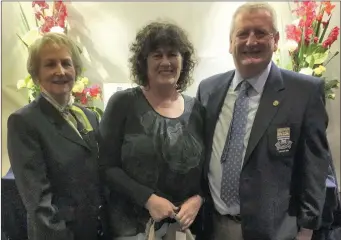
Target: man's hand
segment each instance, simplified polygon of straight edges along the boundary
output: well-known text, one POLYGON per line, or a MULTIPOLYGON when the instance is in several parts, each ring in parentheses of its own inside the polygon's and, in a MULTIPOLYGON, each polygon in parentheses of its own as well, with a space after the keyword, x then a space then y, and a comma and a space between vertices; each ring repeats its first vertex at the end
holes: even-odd
POLYGON ((159 222, 168 217, 173 218, 175 215, 175 211, 179 208, 174 206, 171 202, 164 198, 158 196, 154 194, 152 194, 150 198, 148 200, 145 206, 148 210, 150 214, 154 221, 159 222))
POLYGON ((178 221, 179 222, 182 229, 183 230, 187 229, 193 222, 195 219, 202 204, 202 198, 198 195, 197 195, 190 198, 185 202, 183 203, 179 212, 175 217, 178 221))

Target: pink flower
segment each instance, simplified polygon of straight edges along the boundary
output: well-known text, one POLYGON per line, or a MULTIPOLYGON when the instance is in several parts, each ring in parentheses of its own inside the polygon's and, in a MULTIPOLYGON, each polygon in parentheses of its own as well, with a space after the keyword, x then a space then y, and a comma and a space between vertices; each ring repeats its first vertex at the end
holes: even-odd
POLYGON ((299 43, 301 39, 301 35, 302 33, 301 29, 293 24, 291 24, 286 26, 286 36, 288 40, 293 40, 297 42, 298 43, 299 43))
POLYGON ((331 31, 329 35, 328 34, 328 38, 322 43, 322 45, 324 48, 329 48, 337 39, 339 34, 340 28, 338 27, 334 27, 331 31))

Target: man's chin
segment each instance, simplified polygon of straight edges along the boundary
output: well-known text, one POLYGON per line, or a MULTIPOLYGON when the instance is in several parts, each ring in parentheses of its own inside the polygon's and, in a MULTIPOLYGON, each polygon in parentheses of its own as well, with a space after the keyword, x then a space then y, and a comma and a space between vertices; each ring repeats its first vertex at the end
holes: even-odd
POLYGON ((264 63, 264 59, 260 58, 253 57, 255 58, 246 58, 242 59, 241 63, 243 64, 241 65, 258 65, 264 63))

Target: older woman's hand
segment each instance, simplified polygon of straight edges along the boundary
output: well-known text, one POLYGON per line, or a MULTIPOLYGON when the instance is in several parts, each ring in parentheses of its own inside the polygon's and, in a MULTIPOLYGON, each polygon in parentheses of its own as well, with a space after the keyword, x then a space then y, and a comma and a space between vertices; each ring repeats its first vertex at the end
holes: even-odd
POLYGON ((149 212, 154 221, 159 222, 166 218, 171 217, 172 219, 175 215, 175 211, 179 208, 175 206, 171 203, 171 202, 164 198, 158 196, 154 194, 152 194, 150 198, 148 200, 145 207, 149 212))
POLYGON ((202 198, 198 195, 197 195, 190 198, 185 202, 181 205, 181 208, 179 212, 175 217, 180 224, 180 225, 182 229, 183 230, 187 229, 193 222, 195 219, 202 204, 202 198))

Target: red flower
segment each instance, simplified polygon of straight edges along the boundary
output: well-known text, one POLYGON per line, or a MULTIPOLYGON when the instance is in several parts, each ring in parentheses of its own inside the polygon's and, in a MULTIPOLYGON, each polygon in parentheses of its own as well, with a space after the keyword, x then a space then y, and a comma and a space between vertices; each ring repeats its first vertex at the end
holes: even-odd
POLYGON ((301 17, 305 16, 315 18, 316 12, 315 14, 315 10, 317 7, 317 3, 314 1, 302 1, 304 2, 299 1, 295 1, 297 5, 297 8, 291 12, 297 13, 295 14, 300 17, 301 17))
POLYGON ((35 11, 35 16, 37 20, 41 20, 41 16, 42 18, 43 16, 42 12, 38 11, 36 13, 35 11))
POLYGON ((309 42, 312 37, 312 36, 314 32, 313 28, 310 26, 308 27, 306 27, 305 30, 305 36, 304 34, 305 41, 309 42))
POLYGON ((324 11, 330 16, 333 9, 334 9, 335 5, 333 5, 329 2, 331 1, 323 1, 322 3, 324 6, 324 11))
POLYGON ((49 16, 48 16, 44 18, 45 22, 44 23, 41 27, 41 29, 40 29, 42 33, 46 33, 49 32, 52 27, 56 26, 56 23, 53 17, 49 16))
POLYGON ((301 35, 302 33, 301 29, 293 24, 291 24, 286 26, 286 36, 288 40, 293 40, 297 42, 298 43, 299 43, 301 39, 301 35))
POLYGON ((32 8, 34 8, 34 13, 37 20, 41 20, 41 18, 43 15, 44 8, 45 9, 49 9, 49 5, 44 1, 33 1, 32 4, 32 8))
MULTIPOLYGON (((292 11, 293 12, 300 18, 299 27, 302 28, 307 27, 311 27, 316 19, 317 18, 316 13, 316 9, 317 5, 315 1, 305 1, 301 2, 295 1, 297 5, 297 8, 292 11)), ((319 16, 317 17, 322 19, 322 16, 319 16)))
POLYGON ((32 1, 32 7, 36 7, 34 6, 37 5, 39 6, 41 10, 48 9, 49 7, 49 5, 44 1, 46 0, 41 0, 43 1, 32 1))
POLYGON ((99 93, 100 95, 101 90, 99 86, 97 85, 93 85, 89 90, 90 95, 93 97, 96 97, 99 93))
POLYGON ((80 93, 72 93, 74 94, 76 99, 78 99, 78 100, 81 104, 86 105, 88 103, 87 94, 87 89, 85 89, 80 93))
POLYGON ((323 21, 322 24, 324 28, 328 25, 329 21, 323 21))
POLYGON ((61 1, 55 1, 54 6, 53 15, 56 20, 56 22, 60 27, 65 28, 65 22, 67 15, 68 17, 66 5, 61 1))
POLYGON ((82 96, 80 99, 80 102, 84 105, 86 105, 88 102, 88 98, 87 100, 86 96, 82 96))
POLYGON ((317 21, 321 22, 323 18, 323 14, 318 14, 316 18, 317 21))
POLYGON ((328 36, 328 37, 322 44, 324 48, 329 48, 337 39, 339 34, 340 28, 338 27, 334 27, 331 31, 329 35, 328 36))
POLYGON ((54 7, 54 14, 55 14, 59 17, 66 17, 68 15, 66 5, 61 1, 56 1, 54 7))

